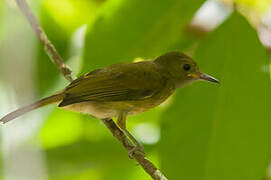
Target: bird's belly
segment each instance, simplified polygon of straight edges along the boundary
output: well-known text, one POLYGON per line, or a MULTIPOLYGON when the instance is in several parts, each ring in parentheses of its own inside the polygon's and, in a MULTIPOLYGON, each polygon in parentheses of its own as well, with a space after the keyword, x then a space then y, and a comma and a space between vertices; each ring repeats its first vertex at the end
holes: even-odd
POLYGON ((89 114, 95 117, 100 119, 116 117, 117 116, 119 112, 114 108, 111 105, 111 107, 104 103, 88 102, 81 102, 83 103, 78 103, 70 105, 69 105, 62 108, 73 111, 78 112, 85 114, 89 114))
POLYGON ((69 110, 86 114, 90 114, 97 118, 101 119, 108 118, 118 117, 120 113, 124 113, 123 112, 127 113, 127 115, 132 115, 144 112, 158 105, 164 101, 169 95, 169 94, 166 96, 159 96, 158 98, 142 100, 143 101, 124 101, 104 102, 83 102, 70 105, 63 107, 64 108, 69 110))
POLYGON ((85 114, 89 114, 95 117, 100 119, 118 117, 119 113, 125 112, 129 115, 132 115, 140 113, 148 110, 152 108, 154 106, 147 106, 137 102, 110 102, 81 102, 83 103, 78 103, 70 105, 63 107, 65 109, 85 114))

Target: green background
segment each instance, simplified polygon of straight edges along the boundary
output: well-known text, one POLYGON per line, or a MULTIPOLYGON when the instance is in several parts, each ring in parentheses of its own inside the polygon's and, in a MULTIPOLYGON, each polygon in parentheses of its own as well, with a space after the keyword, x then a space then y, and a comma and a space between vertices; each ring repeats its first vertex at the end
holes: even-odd
MULTIPOLYGON (((202 82, 198 82, 179 90, 165 103, 145 113, 130 117, 128 121, 128 128, 143 144, 148 158, 157 165, 169 179, 202 180, 256 180, 269 179, 268 170, 271 158, 271 110, 271 89, 269 69, 270 54, 267 47, 260 41, 253 15, 257 17, 267 13, 271 2, 267 0, 259 1, 248 0, 236 1, 237 10, 231 8, 232 1, 223 1, 225 8, 231 13, 215 27, 205 31, 199 28, 199 32, 191 31, 191 20, 206 1, 202 0, 56 0, 28 1, 55 47, 78 76, 100 67, 120 62, 133 62, 136 58, 152 59, 168 51, 177 50, 187 53, 195 59, 203 71, 221 80, 221 85, 202 82)), ((126 151, 113 137, 100 121, 91 117, 63 110, 50 105, 0 127, 1 136, 0 169, 0 179, 11 179, 90 180, 146 180, 151 179, 134 160, 129 159, 126 151)), ((44 52, 27 22, 13 2, 0 1, 0 79, 0 116, 20 106, 60 90, 68 84, 44 52)))

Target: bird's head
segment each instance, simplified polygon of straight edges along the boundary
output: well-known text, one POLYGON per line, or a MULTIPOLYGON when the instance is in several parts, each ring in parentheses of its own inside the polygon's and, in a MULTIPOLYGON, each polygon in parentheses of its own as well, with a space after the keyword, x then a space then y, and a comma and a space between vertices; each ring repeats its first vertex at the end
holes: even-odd
POLYGON ((163 70, 164 70, 169 74, 170 78, 174 81, 176 88, 178 88, 195 81, 200 80, 208 81, 216 83, 219 83, 219 81, 212 77, 200 71, 200 70, 197 64, 194 60, 188 56, 182 53, 173 51, 175 52, 170 52, 158 57, 154 62, 161 66, 163 70))

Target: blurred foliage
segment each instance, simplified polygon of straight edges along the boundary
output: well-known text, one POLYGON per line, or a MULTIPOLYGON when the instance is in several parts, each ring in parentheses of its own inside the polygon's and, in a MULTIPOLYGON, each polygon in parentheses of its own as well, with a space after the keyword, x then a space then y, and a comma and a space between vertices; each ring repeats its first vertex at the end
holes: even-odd
POLYGON ((79 118, 78 114, 73 113, 71 112, 67 112, 60 109, 56 109, 50 116, 43 127, 40 135, 42 140, 43 147, 46 148, 52 148, 65 145, 67 144, 71 144, 77 141, 81 138, 83 125, 79 118), (61 127, 61 130, 58 128, 61 127))
MULTIPOLYGON (((1 0, 0 5, 0 19, 2 19, 2 13, 3 15, 2 10, 3 6, 3 2, 1 0)), ((3 33, 2 32, 2 28, 0 28, 0 45, 1 45, 3 33)))
MULTIPOLYGON (((97 142, 81 141, 69 146, 65 146, 58 148, 51 149, 46 151, 47 159, 49 167, 49 172, 52 179, 90 179, 92 178, 96 180, 109 179, 127 179, 136 180, 140 175, 141 179, 149 179, 148 175, 146 175, 134 161, 127 160, 128 157, 126 151, 120 146, 118 142, 117 142, 110 139, 97 142)), ((150 153, 154 148, 148 146, 145 148, 146 152, 150 153)))
MULTIPOLYGON (((179 50, 194 55, 202 70, 218 78, 221 82, 221 86, 200 82, 196 83, 179 91, 162 105, 147 112, 128 118, 128 129, 142 141, 148 158, 161 168, 170 179, 235 180, 239 179, 254 180, 261 180, 265 175, 271 154, 270 133, 270 81, 268 71, 268 57, 254 30, 244 17, 235 12, 223 24, 210 34, 203 32, 204 36, 196 34, 189 25, 197 10, 201 7, 205 0, 77 0, 42 0, 40 9, 36 8, 34 12, 38 12, 43 27, 56 48, 70 66, 76 64, 80 66, 78 73, 82 74, 104 66, 120 62, 130 62, 138 58, 153 58, 171 50, 179 50), (85 36, 83 27, 87 27, 85 36)), ((45 155, 45 166, 48 170, 48 179, 57 180, 89 179, 98 180, 118 180, 122 179, 137 180, 146 180, 151 178, 133 160, 129 160, 127 153, 124 149, 112 136, 99 120, 83 115, 56 108, 52 112, 48 109, 45 123, 40 128, 37 134, 41 148, 45 155)), ((35 72, 35 85, 37 94, 42 97, 61 89, 67 83, 44 52, 43 47, 37 42, 37 47, 32 54, 36 57, 35 72)), ((236 0, 237 7, 244 7, 261 12, 266 12, 270 6, 270 0, 236 0)), ((0 46, 2 36, 13 36, 8 32, 3 33, 0 27, 0 46)), ((231 5, 234 1, 228 0, 219 0, 231 5)), ((9 27, 15 28, 17 23, 11 23, 9 27)), ((0 18, 2 5, 2 0, 0 6, 0 18)), ((22 38, 18 40, 27 40, 22 38)))
POLYGON ((198 83, 180 90, 177 94, 175 101, 169 109, 163 115, 162 137, 160 149, 163 169, 170 179, 189 179, 222 180, 226 179, 237 180, 243 179, 250 180, 262 179, 264 175, 270 160, 271 147, 270 140, 271 134, 269 128, 271 124, 270 118, 270 102, 271 98, 270 91, 270 81, 268 73, 268 57, 263 47, 260 43, 255 31, 240 14, 234 13, 228 20, 202 42, 196 51, 195 58, 199 63, 203 71, 212 72, 214 76, 221 80, 220 88, 212 84, 202 83, 198 83))
MULTIPOLYGON (((49 0, 45 1, 42 1, 41 12, 41 22, 48 36, 65 60, 69 59, 69 57, 71 38, 76 29, 81 26, 93 20, 100 5, 102 5, 102 1, 74 0, 49 0)), ((57 78, 60 74, 55 66, 52 62, 48 61, 48 57, 45 53, 42 46, 38 43, 37 62, 37 81, 38 91, 40 94, 44 94, 49 91, 52 92, 51 88, 57 83, 57 78)))
POLYGON ((87 31, 82 71, 85 73, 92 69, 93 69, 113 63, 129 61, 137 57, 143 57, 152 58, 166 51, 169 45, 173 44, 179 36, 181 31, 192 17, 195 12, 205 0, 181 0, 169 0, 165 1, 161 0, 156 1, 152 0, 147 1, 143 0, 131 0, 127 1, 121 0, 111 0, 106 3, 100 13, 95 22, 90 25, 87 31), (192 1, 193 6, 190 5, 192 1))
POLYGON ((268 10, 269 10, 271 4, 271 0, 221 0, 231 4, 235 3, 239 6, 241 6, 252 9, 259 12, 264 12, 268 10))
POLYGON ((104 0, 95 0, 91 1, 83 0, 57 0, 59 1, 51 0, 45 0, 47 1, 43 1, 43 7, 46 12, 55 20, 55 22, 65 29, 65 31, 70 31, 72 32, 80 26, 86 23, 86 22, 90 22, 95 16, 99 6, 102 5, 102 4, 104 0))

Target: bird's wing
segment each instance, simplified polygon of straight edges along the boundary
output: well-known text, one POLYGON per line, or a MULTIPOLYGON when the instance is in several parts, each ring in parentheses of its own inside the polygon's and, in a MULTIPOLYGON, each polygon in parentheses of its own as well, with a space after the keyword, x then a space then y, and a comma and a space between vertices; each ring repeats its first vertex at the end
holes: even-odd
POLYGON ((83 76, 79 78, 73 82, 66 88, 65 92, 66 96, 63 100, 59 105, 61 107, 77 103, 89 101, 96 102, 128 101, 140 100, 148 98, 152 96, 159 91, 160 86, 164 83, 160 81, 162 80, 161 75, 154 67, 153 63, 149 62, 141 62, 143 63, 124 64, 116 65, 106 68, 94 71, 83 76))

